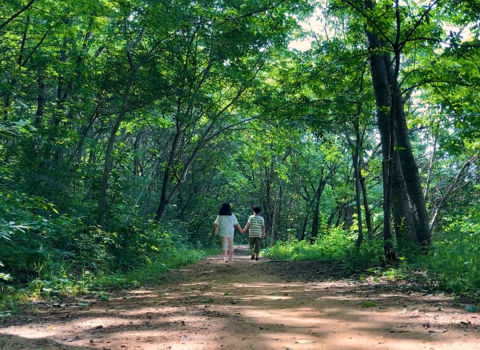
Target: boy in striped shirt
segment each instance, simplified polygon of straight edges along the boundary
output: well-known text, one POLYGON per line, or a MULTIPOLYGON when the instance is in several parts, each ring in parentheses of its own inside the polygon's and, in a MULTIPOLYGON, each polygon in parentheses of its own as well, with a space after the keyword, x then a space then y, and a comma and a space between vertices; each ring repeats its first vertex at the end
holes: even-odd
POLYGON ((252 209, 252 214, 249 218, 247 223, 245 227, 242 231, 244 234, 248 228, 249 230, 249 239, 250 247, 253 248, 254 246, 254 253, 251 257, 251 260, 259 261, 259 256, 261 239, 265 237, 266 233, 265 232, 265 225, 263 217, 259 216, 261 210, 260 206, 254 206, 252 209))

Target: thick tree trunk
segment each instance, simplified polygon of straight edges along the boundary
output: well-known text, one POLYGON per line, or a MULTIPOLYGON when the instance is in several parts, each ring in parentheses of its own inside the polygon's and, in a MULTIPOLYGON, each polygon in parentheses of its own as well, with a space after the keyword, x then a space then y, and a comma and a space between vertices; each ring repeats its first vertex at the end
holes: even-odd
POLYGON ((398 154, 395 154, 395 159, 392 190, 392 203, 391 207, 393 216, 393 223, 397 244, 404 246, 409 241, 418 244, 418 240, 416 234, 414 221, 410 207, 408 196, 405 188, 405 184, 398 154))
POLYGON ((409 137, 409 132, 406 121, 405 108, 404 109, 405 102, 398 88, 398 73, 400 66, 400 52, 395 53, 395 62, 393 62, 389 54, 382 55, 387 69, 387 76, 389 83, 392 88, 392 105, 391 110, 395 123, 395 142, 397 150, 395 159, 399 162, 406 194, 405 210, 407 224, 410 230, 410 235, 414 243, 424 246, 429 245, 431 240, 431 231, 428 224, 429 223, 426 208, 425 201, 418 169, 413 153, 409 137))
POLYGON ((418 168, 414 157, 409 137, 409 131, 406 122, 403 99, 397 91, 397 99, 395 115, 396 129, 396 135, 398 147, 398 152, 404 180, 409 200, 410 208, 413 218, 415 226, 415 233, 419 244, 423 246, 428 246, 431 241, 431 232, 426 208, 424 195, 422 189, 418 168))
MULTIPOLYGON (((366 30, 368 45, 370 52, 370 67, 375 96, 377 107, 377 121, 379 129, 381 141, 383 161, 382 162, 383 175, 384 217, 383 231, 385 256, 388 261, 396 261, 396 256, 394 249, 390 210, 391 200, 392 178, 394 157, 393 154, 393 121, 389 112, 391 109, 391 101, 390 88, 383 54, 379 54, 382 50, 382 46, 376 34, 366 30)), ((373 10, 374 5, 371 1, 367 0, 365 5, 373 10)))

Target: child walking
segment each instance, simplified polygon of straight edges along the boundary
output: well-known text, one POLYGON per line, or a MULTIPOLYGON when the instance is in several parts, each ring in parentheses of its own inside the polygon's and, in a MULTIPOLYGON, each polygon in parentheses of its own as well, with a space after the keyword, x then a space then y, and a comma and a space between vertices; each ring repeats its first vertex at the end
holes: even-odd
POLYGON ((252 214, 249 218, 245 228, 240 232, 244 233, 249 228, 249 241, 251 249, 253 249, 254 252, 251 257, 251 260, 259 260, 260 247, 261 239, 265 237, 266 233, 265 232, 265 225, 263 217, 259 216, 261 210, 260 206, 254 206, 252 209, 252 214))
POLYGON ((233 243, 234 231, 235 227, 243 233, 235 215, 232 212, 231 206, 227 203, 223 203, 219 211, 219 213, 214 223, 214 232, 219 234, 221 238, 222 242, 222 248, 224 260, 225 263, 229 262, 233 262, 234 258, 234 252, 233 243), (227 257, 227 251, 229 252, 227 257))

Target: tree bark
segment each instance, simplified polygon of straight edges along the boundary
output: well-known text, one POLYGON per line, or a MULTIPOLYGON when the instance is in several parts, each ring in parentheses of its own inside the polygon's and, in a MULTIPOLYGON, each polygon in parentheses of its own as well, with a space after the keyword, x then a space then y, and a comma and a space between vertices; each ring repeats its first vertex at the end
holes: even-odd
POLYGON ((395 158, 392 188, 392 201, 391 208, 393 216, 393 225, 397 244, 403 246, 409 241, 418 244, 418 241, 415 229, 415 225, 411 210, 407 192, 405 186, 403 175, 398 154, 395 154, 395 158))
POLYGON ((133 172, 135 177, 139 176, 139 172, 138 170, 139 166, 138 147, 142 134, 143 133, 139 133, 136 137, 134 143, 134 170, 133 172))
POLYGON ((365 183, 365 179, 362 175, 360 178, 360 182, 362 193, 364 206, 366 225, 367 225, 368 237, 369 240, 373 239, 373 231, 371 221, 371 215, 369 207, 367 192, 365 183))
POLYGON ((104 170, 102 183, 100 191, 98 206, 99 208, 98 218, 99 220, 99 225, 103 228, 105 228, 106 195, 108 183, 109 178, 112 166, 111 154, 113 149, 114 144, 116 135, 121 123, 124 118, 127 111, 128 102, 131 91, 136 75, 138 67, 136 67, 131 70, 129 78, 126 85, 122 101, 122 107, 113 127, 107 146, 105 154, 104 170))
POLYGON ((397 90, 397 110, 395 111, 396 133, 398 148, 398 153, 407 192, 409 200, 410 208, 414 220, 415 228, 415 232, 419 244, 423 246, 428 246, 431 241, 431 232, 426 208, 424 195, 422 189, 418 168, 414 157, 409 137, 409 131, 407 127, 404 109, 404 101, 397 90))
MULTIPOLYGON (((387 69, 382 51, 383 48, 377 35, 366 29, 369 51, 371 52, 370 57, 370 68, 375 98, 377 106, 377 122, 379 129, 381 141, 383 158, 382 163, 383 183, 384 209, 384 221, 383 226, 384 248, 385 256, 388 261, 396 261, 396 256, 394 249, 390 210, 391 200, 392 178, 394 157, 393 154, 394 149, 393 138, 393 122, 390 111, 392 106, 389 83, 387 75, 387 69)), ((365 4, 367 8, 373 9, 375 5, 370 0, 366 0, 365 4)))
POLYGON ((275 244, 276 238, 275 225, 276 221, 277 209, 278 205, 278 201, 282 185, 282 179, 280 179, 279 183, 279 187, 276 194, 272 218, 272 222, 270 238, 271 238, 270 243, 271 247, 272 246, 275 244))
POLYGON ((160 201, 157 210, 155 220, 159 223, 163 218, 165 214, 166 210, 169 203, 169 199, 167 194, 171 179, 171 175, 170 173, 174 163, 176 151, 177 151, 179 141, 181 133, 181 125, 178 121, 176 127, 177 127, 176 131, 170 152, 168 162, 163 175, 162 187, 160 201))
POLYGON ((323 192, 324 188, 326 184, 323 180, 323 176, 324 170, 322 167, 321 176, 318 186, 315 192, 315 207, 313 217, 312 228, 311 239, 310 237, 311 244, 314 244, 318 235, 319 225, 319 219, 320 213, 319 211, 321 199, 323 192))
MULTIPOLYGON (((383 56, 387 70, 387 76, 389 83, 392 88, 392 105, 391 110, 395 124, 395 135, 396 153, 400 166, 407 197, 407 201, 405 204, 405 212, 410 231, 410 235, 414 243, 424 246, 428 246, 431 241, 431 231, 428 224, 429 222, 426 208, 425 201, 418 169, 413 153, 409 137, 409 132, 406 121, 405 108, 405 102, 398 87, 398 77, 400 66, 400 52, 398 52, 398 47, 394 47, 395 55, 395 61, 393 65, 389 53, 383 56)), ((397 5, 397 14, 399 10, 397 5)))
POLYGON ((332 224, 336 214, 337 214, 338 206, 337 206, 332 212, 329 217, 327 223, 327 230, 329 230, 332 224))
POLYGON ((424 194, 425 202, 428 200, 429 190, 431 180, 431 176, 433 171, 433 167, 436 154, 437 140, 438 136, 438 132, 436 130, 434 137, 434 144, 428 170, 427 179, 424 191, 424 194))
POLYGON ((356 141, 355 146, 355 150, 352 158, 354 167, 354 171, 355 185, 356 195, 355 195, 357 211, 358 231, 358 237, 356 241, 356 245, 359 249, 363 240, 362 217, 362 213, 360 193, 361 189, 360 188, 360 178, 359 159, 360 137, 359 127, 357 123, 355 123, 356 141))
POLYGON ((308 215, 306 215, 304 220, 301 233, 300 237, 300 241, 301 241, 305 240, 306 228, 307 228, 308 220, 308 215))
POLYGON ((37 126, 41 125, 44 113, 45 101, 45 97, 46 89, 44 81, 44 75, 45 73, 44 68, 39 68, 38 71, 38 93, 37 102, 36 119, 35 121, 37 126))

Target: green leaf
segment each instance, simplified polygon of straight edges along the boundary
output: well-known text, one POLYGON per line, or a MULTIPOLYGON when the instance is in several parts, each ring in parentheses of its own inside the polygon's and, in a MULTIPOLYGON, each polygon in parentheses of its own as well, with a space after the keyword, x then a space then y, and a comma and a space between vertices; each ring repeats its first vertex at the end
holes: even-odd
POLYGON ((363 305, 361 306, 365 308, 377 306, 375 305, 377 304, 371 301, 366 301, 364 302, 360 305, 363 305))

